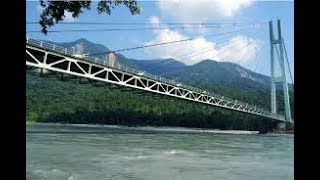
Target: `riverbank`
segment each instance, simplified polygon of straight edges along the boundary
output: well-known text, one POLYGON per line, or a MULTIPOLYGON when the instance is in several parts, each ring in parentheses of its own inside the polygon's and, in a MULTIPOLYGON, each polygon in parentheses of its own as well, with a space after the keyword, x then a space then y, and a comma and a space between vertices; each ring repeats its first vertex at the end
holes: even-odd
POLYGON ((176 127, 166 126, 139 126, 117 125, 110 125, 88 124, 81 124, 59 123, 53 123, 47 122, 49 123, 32 122, 26 121, 26 125, 47 125, 69 127, 77 127, 81 128, 79 130, 86 128, 86 130, 88 130, 87 128, 101 129, 106 128, 126 129, 129 130, 151 131, 156 132, 154 131, 165 132, 186 132, 205 133, 226 134, 264 134, 275 135, 290 134, 294 135, 294 130, 274 130, 270 132, 255 131, 241 130, 223 130, 219 129, 197 128, 176 127))
POLYGON ((275 134, 294 134, 294 130, 286 130, 288 131, 284 130, 277 130, 270 133, 275 134))
POLYGON ((84 132, 91 132, 90 128, 95 131, 100 129, 100 132, 104 130, 111 129, 109 128, 115 129, 139 131, 158 132, 168 133, 172 132, 179 133, 204 133, 225 134, 259 134, 259 131, 234 130, 229 130, 211 129, 193 128, 177 127, 163 126, 159 127, 155 126, 136 126, 114 125, 109 125, 87 124, 73 124, 51 123, 46 123, 30 122, 26 122, 26 125, 30 127, 35 126, 45 126, 49 125, 52 126, 56 126, 66 128, 70 127, 71 128, 78 128, 79 131, 84 132))

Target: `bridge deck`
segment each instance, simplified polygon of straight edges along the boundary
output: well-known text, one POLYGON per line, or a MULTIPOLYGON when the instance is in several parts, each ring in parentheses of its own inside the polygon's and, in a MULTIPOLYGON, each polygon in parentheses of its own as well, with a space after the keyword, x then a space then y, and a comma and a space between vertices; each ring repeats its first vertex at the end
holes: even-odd
POLYGON ((26 65, 28 66, 45 69, 55 72, 58 72, 94 80, 142 90, 174 97, 196 102, 220 107, 269 118, 280 121, 285 121, 284 117, 256 107, 220 96, 209 92, 160 77, 155 76, 147 73, 123 66, 118 66, 114 68, 97 63, 97 59, 75 57, 70 49, 63 48, 50 44, 32 39, 27 39, 26 50, 26 65))

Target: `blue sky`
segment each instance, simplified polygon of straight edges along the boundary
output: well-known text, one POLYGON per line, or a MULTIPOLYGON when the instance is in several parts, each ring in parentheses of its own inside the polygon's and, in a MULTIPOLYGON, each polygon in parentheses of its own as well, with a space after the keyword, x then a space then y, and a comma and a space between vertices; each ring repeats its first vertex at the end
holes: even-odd
MULTIPOLYGON (((79 18, 74 19, 68 15, 64 21, 71 22, 114 22, 147 23, 149 24, 129 25, 100 25, 58 24, 47 30, 96 29, 121 28, 153 28, 164 27, 168 29, 160 29, 156 30, 152 29, 135 31, 111 31, 69 32, 49 33, 46 36, 41 33, 28 33, 28 31, 36 31, 40 30, 40 25, 36 24, 26 24, 27 35, 32 38, 41 39, 59 42, 66 42, 73 41, 80 38, 85 38, 95 43, 103 44, 110 49, 115 50, 125 48, 183 39, 204 35, 212 35, 214 36, 206 37, 186 42, 148 48, 138 50, 121 52, 126 57, 134 59, 145 59, 174 58, 188 65, 194 64, 206 59, 214 59, 220 61, 227 61, 237 63, 243 66, 260 73, 270 75, 269 34, 268 21, 281 18, 282 30, 288 54, 289 61, 292 73, 294 69, 294 1, 264 1, 242 0, 207 0, 191 1, 187 3, 180 1, 165 1, 138 1, 139 6, 142 8, 141 14, 132 16, 126 7, 120 6, 112 11, 112 15, 102 14, 99 15, 96 10, 96 2, 93 2, 92 9, 81 14, 79 18), (223 23, 220 27, 210 25, 198 26, 190 25, 190 23, 223 23), (180 23, 177 28, 171 28, 174 26, 167 23, 180 23), (233 33, 222 33, 235 31, 239 28, 243 30, 233 33), (227 26, 227 23, 237 23, 233 26, 227 26), (244 25, 240 23, 252 23, 249 25, 244 25), (222 35, 214 35, 212 34, 224 34, 222 35)), ((26 1, 26 22, 38 22, 41 9, 38 1, 26 1)))

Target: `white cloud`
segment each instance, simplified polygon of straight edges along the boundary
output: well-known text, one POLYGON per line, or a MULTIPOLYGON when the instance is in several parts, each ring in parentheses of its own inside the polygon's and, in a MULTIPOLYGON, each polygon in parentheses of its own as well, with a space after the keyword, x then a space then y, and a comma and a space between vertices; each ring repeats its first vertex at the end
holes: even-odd
POLYGON ((159 18, 156 16, 151 16, 151 18, 150 16, 148 20, 150 24, 154 27, 158 27, 160 22, 159 18))
MULTIPOLYGON (((199 38, 194 40, 176 43, 169 44, 152 48, 147 48, 146 51, 151 54, 160 58, 173 58, 181 61, 188 65, 191 65, 201 61, 198 57, 192 58, 185 60, 179 57, 186 53, 186 47, 191 50, 188 52, 193 52, 193 51, 209 47, 207 46, 215 47, 214 43, 210 42, 203 38, 199 38)), ((190 37, 184 36, 182 35, 177 32, 167 29, 163 29, 165 30, 159 30, 155 31, 156 35, 154 39, 146 43, 146 45, 172 41, 176 41, 189 38, 190 37)), ((215 58, 217 53, 218 52, 212 51, 202 55, 206 58, 215 58)))
MULTIPOLYGON (((241 62, 248 62, 253 59, 256 54, 259 47, 259 42, 256 40, 249 37, 239 35, 234 37, 222 44, 218 44, 214 42, 209 41, 204 38, 199 38, 192 40, 158 46, 157 47, 145 48, 145 52, 149 53, 158 58, 172 58, 180 61, 188 65, 192 65, 197 63, 203 60, 207 59, 219 61, 226 61, 233 62, 241 60, 241 62)), ((170 29, 162 29, 153 31, 155 35, 154 39, 145 43, 145 45, 155 44, 160 43, 173 41, 177 41, 190 38, 170 29)), ((158 17, 153 17, 148 20, 151 22, 151 20, 157 24, 161 23, 158 17)))
POLYGON ((234 37, 228 41, 228 43, 218 48, 219 54, 218 53, 219 59, 219 60, 228 61, 232 62, 242 60, 239 62, 248 62, 254 60, 254 58, 256 54, 260 47, 260 43, 259 41, 249 37, 243 36, 237 35, 239 36, 234 37))
POLYGON ((182 22, 205 22, 209 20, 225 17, 231 17, 235 15, 242 9, 249 6, 254 0, 196 0, 175 0, 173 1, 159 1, 157 4, 161 11, 164 13, 176 18, 182 22))
POLYGON ((72 13, 65 10, 64 13, 65 18, 64 16, 64 22, 73 22, 77 19, 72 17, 72 13))

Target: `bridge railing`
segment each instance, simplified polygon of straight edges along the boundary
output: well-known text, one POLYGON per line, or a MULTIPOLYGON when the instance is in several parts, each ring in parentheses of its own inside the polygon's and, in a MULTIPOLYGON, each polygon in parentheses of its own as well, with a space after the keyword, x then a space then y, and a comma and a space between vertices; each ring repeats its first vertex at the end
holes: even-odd
MULTIPOLYGON (((108 66, 108 62, 99 58, 95 57, 86 56, 81 58, 82 59, 86 61, 94 62, 95 63, 106 67, 113 68, 123 71, 131 73, 137 75, 146 77, 150 79, 180 87, 199 93, 215 97, 226 101, 240 105, 245 106, 259 110, 265 114, 269 114, 270 115, 280 117, 284 117, 279 115, 275 115, 264 109, 252 106, 246 103, 243 103, 211 92, 187 85, 177 81, 168 79, 163 77, 151 74, 145 71, 139 70, 116 62, 115 66, 113 67, 108 66)), ((60 46, 39 40, 33 39, 26 37, 26 42, 33 45, 39 46, 43 48, 59 52, 60 53, 72 56, 76 56, 74 50, 69 48, 65 48, 60 46)))
MULTIPOLYGON (((148 73, 145 71, 140 70, 121 64, 117 62, 113 68, 124 71, 134 74, 138 75, 142 75, 151 79, 173 85, 182 87, 196 92, 200 93, 204 92, 201 89, 189 86, 182 83, 159 76, 148 73)), ((43 41, 29 38, 30 37, 26 37, 26 42, 33 45, 39 46, 43 48, 59 52, 68 55, 74 56, 75 54, 73 50, 69 48, 65 48, 60 46, 43 41)), ((83 59, 101 65, 108 67, 106 60, 103 60, 99 58, 95 58, 88 56, 81 58, 83 59)))
POLYGON ((35 45, 48 49, 60 52, 60 53, 72 55, 74 54, 72 49, 66 48, 59 46, 57 46, 57 45, 46 42, 33 39, 27 37, 26 41, 27 43, 35 45))

